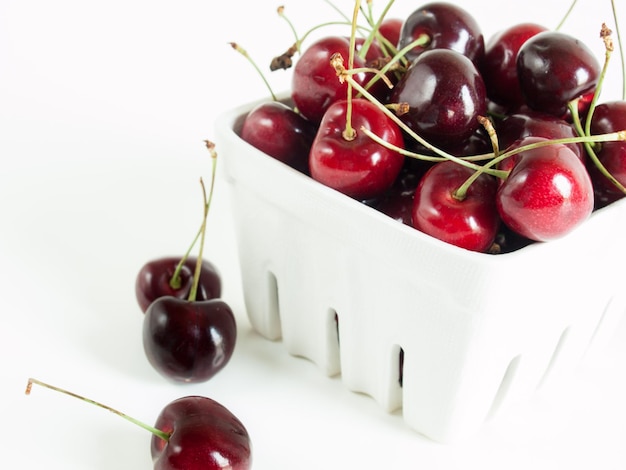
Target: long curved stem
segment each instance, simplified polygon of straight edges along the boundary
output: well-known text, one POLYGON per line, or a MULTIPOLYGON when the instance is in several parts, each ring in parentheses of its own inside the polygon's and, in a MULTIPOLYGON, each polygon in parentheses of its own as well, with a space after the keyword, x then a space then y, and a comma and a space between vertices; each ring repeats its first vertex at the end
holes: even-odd
POLYGON ((28 396, 31 392, 33 384, 39 385, 49 389, 72 397, 104 409, 150 432, 156 436, 166 441, 168 441, 171 435, 159 429, 144 423, 109 406, 85 397, 61 388, 49 384, 33 378, 29 378, 25 392, 28 396))

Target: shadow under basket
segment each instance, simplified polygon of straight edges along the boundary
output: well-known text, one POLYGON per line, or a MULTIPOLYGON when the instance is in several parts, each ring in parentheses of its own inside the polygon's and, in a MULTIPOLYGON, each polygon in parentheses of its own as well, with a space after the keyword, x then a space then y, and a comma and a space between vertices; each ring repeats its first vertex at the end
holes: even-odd
POLYGON ((501 412, 507 403, 529 398, 544 381, 576 366, 594 343, 605 341, 626 310, 621 268, 626 264, 626 251, 621 240, 626 232, 626 199, 593 213, 589 220, 566 237, 547 243, 536 243, 511 253, 494 255, 471 252, 434 239, 309 178, 247 144, 237 135, 246 113, 259 103, 251 103, 224 113, 215 124, 223 174, 229 184, 246 307, 253 328, 269 340, 281 339, 288 353, 310 359, 327 375, 341 374, 341 381, 350 390, 367 394, 389 412, 402 408, 403 420, 415 430, 438 442, 452 442, 477 433, 486 419, 501 412))

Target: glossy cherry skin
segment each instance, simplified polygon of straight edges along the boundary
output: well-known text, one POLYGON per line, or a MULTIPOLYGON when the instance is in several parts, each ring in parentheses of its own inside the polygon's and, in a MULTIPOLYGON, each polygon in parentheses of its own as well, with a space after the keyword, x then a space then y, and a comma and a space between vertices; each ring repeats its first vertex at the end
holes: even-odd
MULTIPOLYGON (((150 304, 159 297, 172 296, 185 300, 189 294, 193 281, 197 257, 188 257, 184 263, 179 273, 180 285, 173 288, 170 282, 182 257, 173 256, 154 259, 143 265, 136 278, 135 287, 136 297, 142 312, 145 312, 150 304)), ((196 296, 196 300, 207 300, 220 297, 222 288, 221 278, 216 266, 207 260, 203 260, 196 296)))
POLYGON ((167 441, 155 435, 151 439, 151 453, 155 470, 250 470, 252 463, 252 446, 248 431, 239 419, 229 410, 217 401, 201 396, 187 396, 175 400, 164 407, 153 426, 171 435, 167 441))
POLYGON ((526 41, 519 50, 517 58, 517 70, 521 91, 527 104, 532 109, 561 117, 568 116, 568 103, 575 99, 580 98, 579 107, 581 114, 585 114, 599 78, 601 68, 597 59, 589 48, 579 40, 574 37, 558 31, 546 31, 537 34, 526 41))
MULTIPOLYGON (((599 104, 594 111, 591 123, 591 134, 601 134, 626 130, 626 101, 617 100, 599 104)), ((612 176, 622 185, 626 187, 626 142, 620 141, 599 144, 596 154, 601 163, 612 176)), ((589 161, 588 167, 594 186, 596 197, 596 207, 602 207, 623 197, 626 195, 600 172, 593 162, 589 161)))
POLYGON ((386 18, 381 22, 378 32, 386 39, 395 47, 399 44, 400 34, 404 20, 401 18, 393 18, 386 18))
MULTIPOLYGON (((332 103, 347 97, 347 84, 340 81, 335 70, 331 65, 331 57, 336 53, 340 53, 344 60, 344 65, 347 69, 350 46, 349 38, 339 36, 329 36, 320 39, 308 46, 297 61, 293 69, 291 95, 295 106, 301 114, 314 123, 319 124, 325 112, 332 103)), ((353 75, 354 80, 364 87, 374 74, 361 72, 353 75)), ((354 64, 356 68, 365 67, 366 61, 355 55, 354 64)), ((374 55, 380 54, 374 50, 374 55)))
POLYGON ((457 148, 477 130, 480 124, 476 117, 486 114, 486 92, 483 80, 473 63, 466 57, 455 51, 443 49, 424 51, 412 64, 394 89, 391 99, 392 103, 405 103, 409 105, 409 112, 399 116, 411 129, 428 141, 444 149, 457 148))
MULTIPOLYGON (((496 197, 496 203, 501 219, 509 228, 522 236, 534 241, 548 241, 560 238, 571 232, 588 218, 594 207, 593 189, 591 180, 583 162, 567 146, 560 144, 553 144, 545 147, 524 151, 518 154, 514 165, 505 181, 500 184, 496 197)), ((519 141, 520 146, 547 139, 535 138, 530 137, 519 141)))
MULTIPOLYGON (((572 124, 567 121, 556 116, 531 110, 523 112, 514 113, 507 116, 495 126, 501 148, 505 149, 521 139, 527 137, 540 137, 553 140, 556 139, 578 137, 578 135, 572 124)), ((582 144, 575 143, 566 145, 584 162, 586 157, 582 144)))
POLYGON ((548 30, 543 26, 533 23, 521 23, 506 28, 498 32, 486 43, 484 57, 479 67, 486 86, 487 94, 489 99, 508 108, 515 108, 524 104, 524 98, 521 92, 517 74, 517 55, 522 45, 529 39, 538 33, 548 30))
POLYGON ((344 138, 348 100, 340 100, 330 106, 324 116, 312 146, 309 160, 311 177, 325 185, 356 199, 365 200, 379 197, 391 187, 403 166, 404 156, 379 144, 362 132, 360 128, 364 127, 389 143, 402 148, 404 143, 400 128, 374 104, 363 98, 352 99, 352 126, 355 131, 355 138, 349 139, 344 138))
POLYGON ((302 172, 308 172, 308 156, 317 128, 314 124, 286 104, 278 101, 268 101, 260 104, 253 108, 246 116, 242 126, 240 135, 242 139, 268 155, 302 172))
POLYGON ((433 2, 424 5, 414 11, 406 18, 401 30, 397 49, 402 49, 410 44, 423 34, 427 35, 430 39, 426 46, 412 48, 406 55, 407 59, 413 60, 426 50, 439 49, 450 49, 466 56, 477 65, 481 61, 485 51, 484 37, 478 23, 466 10, 447 2, 433 2))
POLYGON ((415 192, 412 213, 412 221, 415 228, 440 240, 471 251, 486 252, 494 241, 500 222, 495 204, 495 196, 498 185, 497 181, 491 176, 483 173, 472 183, 463 199, 458 199, 455 195, 458 189, 475 171, 451 161, 444 161, 434 165, 422 178, 415 192))
POLYGON ((146 311, 143 324, 143 345, 146 356, 151 365, 163 376, 173 381, 190 383, 207 381, 226 366, 234 351, 237 335, 236 323, 232 310, 224 301, 217 299, 202 301, 189 301, 171 297, 161 297, 153 302, 146 311))

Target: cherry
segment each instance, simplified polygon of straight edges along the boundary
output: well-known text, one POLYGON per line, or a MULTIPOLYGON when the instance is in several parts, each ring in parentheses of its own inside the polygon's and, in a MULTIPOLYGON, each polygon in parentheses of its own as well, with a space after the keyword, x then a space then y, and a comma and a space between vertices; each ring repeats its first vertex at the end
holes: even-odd
POLYGON ((584 113, 587 109, 592 98, 600 75, 601 68, 597 59, 586 45, 574 37, 558 31, 544 31, 533 36, 522 45, 517 56, 517 71, 521 91, 527 104, 532 109, 565 118, 568 113, 568 103, 579 98, 579 112, 584 113))
POLYGON ((478 116, 486 114, 486 92, 483 80, 473 63, 465 56, 455 51, 443 49, 434 49, 422 53, 412 64, 394 89, 391 99, 393 103, 406 103, 409 107, 408 112, 399 117, 414 131, 430 142, 444 149, 451 149, 459 146, 479 128, 478 116))
POLYGON ((215 400, 201 396, 187 396, 175 400, 164 406, 153 427, 111 407, 53 385, 31 378, 27 382, 26 395, 30 394, 34 384, 68 395, 111 412, 152 433, 151 452, 154 470, 216 470, 220 469, 247 470, 251 467, 251 442, 247 429, 233 413, 215 400))
MULTIPOLYGON (((149 305, 159 297, 172 296, 180 298, 188 298, 192 287, 194 271, 196 266, 197 257, 188 257, 184 260, 180 257, 163 257, 148 262, 142 266, 136 278, 135 291, 140 308, 144 314, 149 305)), ((200 276, 196 296, 196 300, 207 300, 220 297, 222 288, 220 275, 215 265, 207 260, 202 260, 200 276)))
POLYGON ((396 180, 390 189, 375 206, 377 210, 398 221, 408 226, 412 226, 412 209, 415 190, 420 180, 423 175, 431 165, 421 160, 410 158, 406 160, 405 164, 396 180))
MULTIPOLYGON (((349 57, 350 45, 350 39, 339 36, 329 36, 320 39, 308 46, 294 66, 292 80, 291 95, 295 106, 301 114, 318 125, 327 109, 332 103, 346 98, 348 87, 338 79, 335 70, 330 66, 332 56, 339 54, 345 57, 349 57)), ((372 73, 360 72, 353 76, 354 80, 365 86, 369 80, 373 77, 372 73)), ((355 54, 353 66, 357 68, 365 67, 365 61, 355 54)))
MULTIPOLYGON (((506 148, 514 144, 517 140, 530 136, 554 139, 577 137, 578 135, 573 125, 561 118, 548 114, 530 110, 514 113, 507 116, 501 121, 496 126, 499 143, 502 148, 506 148)), ((567 144, 583 162, 586 156, 582 144, 578 143, 567 144)))
MULTIPOLYGON (((517 154, 516 161, 507 178, 500 184, 496 197, 497 208, 503 222, 510 228, 522 236, 535 241, 550 241, 566 235, 586 220, 592 212, 594 203, 592 183, 585 166, 567 145, 551 143, 542 147, 526 149, 517 154)), ((549 143, 548 139, 536 137, 528 137, 515 144, 520 147, 531 144, 549 143)))
POLYGON ((237 333, 236 323, 232 310, 221 298, 204 301, 191 301, 174 297, 161 297, 150 304, 145 314, 143 325, 143 345, 146 356, 151 365, 166 378, 181 382, 202 382, 210 379, 228 363, 235 348, 237 333))
POLYGON ((493 243, 500 223, 495 204, 495 196, 498 185, 495 178, 482 172, 469 186, 462 196, 458 191, 475 172, 476 170, 461 165, 453 161, 447 160, 435 164, 422 178, 415 192, 412 213, 412 221, 415 228, 438 239, 459 247, 478 252, 485 252, 493 243))
POLYGON ((317 128, 313 123, 306 119, 302 115, 286 104, 279 101, 270 101, 259 104, 247 114, 243 123, 240 135, 242 139, 268 155, 288 165, 301 172, 308 173, 308 156, 317 128))
POLYGON ((402 27, 398 44, 398 50, 406 47, 421 36, 425 35, 430 39, 426 45, 414 47, 406 53, 406 58, 411 61, 427 50, 438 49, 450 49, 466 56, 476 64, 480 63, 484 54, 484 37, 476 20, 464 9, 446 2, 433 2, 424 5, 412 12, 405 20, 402 27))
POLYGON ((164 408, 156 420, 155 426, 170 435, 167 441, 153 435, 151 442, 151 451, 155 470, 215 470, 219 469, 248 470, 252 463, 250 438, 247 430, 240 420, 228 409, 214 400, 201 396, 187 396, 173 401, 164 408))
POLYGON ((350 100, 340 100, 332 104, 326 112, 312 146, 309 160, 311 176, 316 180, 353 198, 362 200, 380 197, 383 193, 391 187, 403 166, 404 156, 374 141, 360 129, 364 127, 378 136, 384 141, 398 147, 403 147, 403 138, 400 128, 373 103, 363 97, 350 100), (347 113, 350 108, 352 113, 352 132, 347 132, 347 113))
POLYGON ((385 18, 381 23, 379 27, 378 32, 386 39, 395 47, 397 46, 399 42, 401 29, 405 19, 399 18, 385 18))
POLYGON ((486 43, 484 57, 479 66, 486 88, 489 99, 508 108, 515 108, 524 104, 524 99, 520 87, 517 74, 517 55, 522 45, 530 38, 543 31, 547 31, 546 27, 533 23, 522 23, 505 28, 497 33, 486 43))
MULTIPOLYGON (((626 101, 617 100, 600 104, 595 107, 591 120, 590 130, 592 134, 600 134, 620 131, 626 129, 626 101)), ((600 162, 611 175, 622 185, 626 187, 626 142, 620 141, 600 143, 595 152, 600 162)), ((594 186, 597 207, 602 207, 626 196, 623 192, 598 170, 597 166, 590 162, 588 167, 594 186)))

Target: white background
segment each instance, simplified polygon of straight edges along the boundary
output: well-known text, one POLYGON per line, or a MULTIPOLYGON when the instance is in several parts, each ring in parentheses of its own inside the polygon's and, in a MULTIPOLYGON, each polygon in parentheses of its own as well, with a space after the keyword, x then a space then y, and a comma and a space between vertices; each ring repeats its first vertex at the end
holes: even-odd
MULTIPOLYGON (((222 111, 268 94, 254 69, 227 44, 238 41, 265 70, 270 58, 286 49, 294 39, 286 23, 275 12, 279 2, 230 0, 226 2, 138 0, 82 1, 4 0, 0 1, 0 357, 4 459, 15 458, 19 469, 150 469, 149 434, 98 408, 37 387, 29 398, 22 393, 30 375, 106 403, 151 424, 168 401, 189 394, 207 394, 230 408, 247 425, 253 440, 255 470, 368 468, 491 469, 626 469, 626 325, 624 321, 604 348, 558 384, 540 392, 529 402, 517 404, 466 442, 444 447, 409 430, 398 413, 387 415, 368 397, 345 391, 339 377, 327 378, 311 362, 286 355, 280 342, 267 342, 251 330, 245 316, 226 188, 219 182, 210 216, 206 256, 219 266, 224 282, 224 298, 236 310, 240 339, 230 365, 210 382, 187 387, 166 382, 146 362, 141 343, 142 316, 134 300, 134 278, 140 266, 151 258, 185 251, 202 217, 198 179, 211 176, 203 139, 213 139, 213 122, 222 111)), ((567 1, 496 2, 483 0, 462 3, 480 22, 486 36, 515 22, 532 21, 554 27, 569 6, 567 1)), ((612 24, 609 0, 581 0, 564 29, 581 37, 602 58, 602 45, 596 37, 602 20, 612 24)), ((314 24, 339 18, 325 1, 285 1, 287 15, 301 32, 314 24)), ((616 60, 606 87, 606 99, 619 96, 620 77, 616 60)), ((290 72, 279 71, 268 77, 277 91, 289 86, 290 72)), ((402 18, 420 4, 398 0, 391 13, 402 18)), ((336 4, 349 15, 353 2, 344 0, 336 4)), ((622 30, 626 30, 626 5, 622 5, 622 30)))

